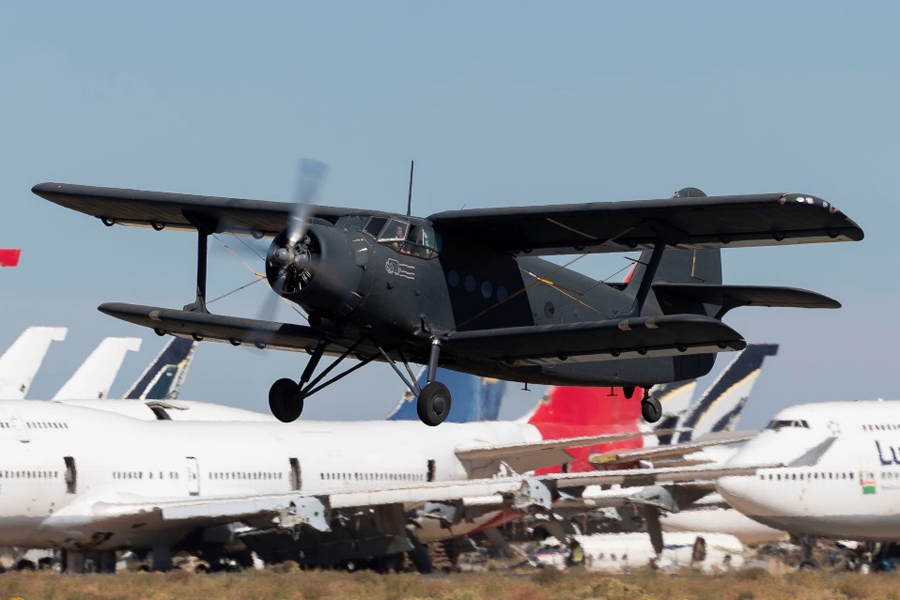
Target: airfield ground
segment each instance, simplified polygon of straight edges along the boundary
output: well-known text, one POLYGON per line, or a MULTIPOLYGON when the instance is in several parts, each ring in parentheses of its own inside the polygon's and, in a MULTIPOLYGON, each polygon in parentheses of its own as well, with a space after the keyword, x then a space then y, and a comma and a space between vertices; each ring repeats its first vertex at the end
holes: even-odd
POLYGON ((316 600, 333 599, 397 600, 430 598, 452 600, 552 600, 601 599, 611 600, 678 599, 772 600, 891 599, 900 599, 900 575, 888 574, 861 575, 850 573, 800 572, 777 576, 752 569, 723 575, 705 575, 688 572, 672 575, 645 570, 626 576, 613 577, 576 571, 563 573, 547 570, 522 573, 471 574, 431 577, 408 574, 383 576, 368 572, 352 574, 333 572, 259 572, 225 575, 196 575, 181 571, 164 574, 130 573, 115 575, 63 575, 53 572, 11 573, 0 576, 0 599, 107 600, 171 600, 183 598, 206 600, 256 599, 261 600, 290 599, 316 600))

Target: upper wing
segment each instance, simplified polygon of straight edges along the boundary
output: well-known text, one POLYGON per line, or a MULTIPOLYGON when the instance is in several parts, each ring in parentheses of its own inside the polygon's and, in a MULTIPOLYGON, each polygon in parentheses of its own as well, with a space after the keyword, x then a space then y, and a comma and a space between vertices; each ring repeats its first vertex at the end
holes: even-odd
POLYGON ((471 477, 488 476, 497 472, 497 465, 502 461, 517 472, 522 473, 545 467, 563 464, 572 460, 572 455, 565 450, 571 448, 615 442, 644 436, 669 435, 679 430, 664 430, 665 431, 629 432, 538 441, 496 446, 464 448, 456 449, 455 454, 466 467, 471 477))
POLYGON ((860 241, 864 234, 860 227, 828 202, 814 196, 782 193, 775 194, 672 198, 671 199, 446 211, 428 217, 440 233, 472 239, 482 245, 517 253, 548 254, 568 254, 590 250, 594 252, 610 252, 652 248, 662 234, 668 243, 685 248, 715 248, 839 241, 860 241))
MULTIPOLYGON (((251 232, 256 235, 274 236, 285 228, 294 205, 289 203, 111 188, 55 183, 41 183, 32 188, 33 193, 56 204, 117 224, 194 231, 198 219, 215 231, 251 232)), ((334 222, 341 216, 357 214, 380 215, 379 211, 316 206, 309 216, 334 222)))
POLYGON ((713 318, 699 315, 672 315, 655 317, 643 317, 564 324, 455 332, 448 337, 444 346, 447 353, 503 360, 511 364, 557 364, 563 362, 589 362, 625 358, 672 356, 743 349, 746 345, 741 335, 720 321, 713 318))

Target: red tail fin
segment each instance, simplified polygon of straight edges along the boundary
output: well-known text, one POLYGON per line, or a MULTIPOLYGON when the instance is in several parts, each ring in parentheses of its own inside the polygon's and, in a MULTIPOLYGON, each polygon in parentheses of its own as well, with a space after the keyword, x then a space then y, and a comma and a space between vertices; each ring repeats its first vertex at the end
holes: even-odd
MULTIPOLYGON (((641 419, 640 400, 644 391, 637 387, 631 398, 626 398, 621 387, 582 387, 567 386, 550 388, 527 422, 536 427, 545 440, 613 433, 637 431, 641 419)), ((568 449, 573 458, 568 467, 569 472, 588 471, 596 469, 587 461, 590 455, 598 452, 642 448, 642 437, 614 443, 568 449)), ((560 472, 560 467, 540 470, 539 473, 560 472)))

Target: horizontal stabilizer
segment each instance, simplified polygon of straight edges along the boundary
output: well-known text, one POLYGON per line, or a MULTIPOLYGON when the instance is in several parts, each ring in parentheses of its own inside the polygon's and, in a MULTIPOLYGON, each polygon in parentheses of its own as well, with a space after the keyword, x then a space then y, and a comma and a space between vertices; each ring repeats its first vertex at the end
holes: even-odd
POLYGON ((651 287, 660 299, 669 299, 717 305, 723 307, 715 317, 720 318, 731 309, 744 306, 815 308, 837 309, 841 307, 840 302, 818 293, 798 288, 767 286, 737 285, 689 284, 656 282, 651 287))
POLYGON ((673 315, 654 317, 643 317, 598 321, 458 332, 450 335, 444 345, 445 351, 450 354, 481 357, 504 361, 512 365, 549 365, 570 362, 592 362, 625 358, 660 357, 700 354, 743 349, 747 345, 739 333, 716 319, 700 315, 673 315))

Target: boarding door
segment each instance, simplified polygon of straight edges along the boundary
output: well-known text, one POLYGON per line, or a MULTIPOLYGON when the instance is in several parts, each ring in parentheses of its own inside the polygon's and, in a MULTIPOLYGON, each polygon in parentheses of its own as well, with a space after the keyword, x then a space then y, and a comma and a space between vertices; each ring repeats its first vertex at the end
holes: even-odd
POLYGON ((195 457, 187 457, 187 469, 188 491, 190 495, 195 496, 200 495, 200 472, 198 462, 195 457))

